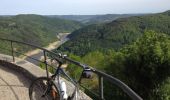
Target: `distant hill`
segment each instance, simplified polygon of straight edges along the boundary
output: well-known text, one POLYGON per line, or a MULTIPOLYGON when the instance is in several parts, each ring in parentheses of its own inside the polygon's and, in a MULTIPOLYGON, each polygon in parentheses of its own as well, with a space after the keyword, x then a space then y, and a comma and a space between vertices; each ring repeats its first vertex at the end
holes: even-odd
POLYGON ((78 55, 84 55, 91 51, 100 50, 113 49, 117 50, 123 46, 127 44, 131 43, 134 41, 144 33, 144 31, 149 30, 153 30, 153 31, 165 33, 170 35, 170 11, 168 11, 166 12, 157 14, 153 14, 142 16, 140 16, 125 18, 118 19, 109 23, 101 24, 90 25, 82 28, 73 32, 69 37, 71 40, 62 45, 59 49, 65 51, 71 52, 78 55))
POLYGON ((7 38, 11 39, 16 40, 27 42, 33 42, 34 44, 43 45, 49 42, 54 40, 56 35, 56 33, 65 32, 71 32, 81 27, 83 25, 78 22, 66 20, 55 18, 50 18, 38 15, 16 15, 18 16, 4 17, 0 17, 0 37, 3 38, 7 38))
POLYGON ((107 14, 103 15, 52 15, 47 17, 58 18, 70 20, 78 21, 82 23, 90 25, 89 24, 103 23, 110 22, 119 18, 124 18, 132 16, 136 16, 145 15, 143 14, 107 14))
POLYGON ((78 21, 84 23, 86 23, 86 21, 95 17, 99 15, 48 15, 48 17, 54 18, 58 18, 70 20, 78 21))
MULTIPOLYGON (((56 40, 56 34, 61 32, 71 32, 75 30, 80 28, 82 25, 81 23, 74 21, 67 20, 56 18, 50 18, 38 15, 19 15, 15 16, 1 16, 0 19, 0 37, 2 38, 6 38, 10 39, 15 40, 26 42, 37 45, 42 46, 44 46, 53 41, 56 40)), ((1 46, 4 44, 0 43, 0 47, 1 46)))

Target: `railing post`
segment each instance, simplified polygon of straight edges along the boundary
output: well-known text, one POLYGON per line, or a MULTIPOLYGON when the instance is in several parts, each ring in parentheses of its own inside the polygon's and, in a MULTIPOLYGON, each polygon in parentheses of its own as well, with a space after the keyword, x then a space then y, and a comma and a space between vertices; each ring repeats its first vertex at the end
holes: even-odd
POLYGON ((47 78, 49 78, 48 67, 46 59, 47 60, 45 49, 44 51, 43 49, 44 57, 44 62, 46 69, 47 78))
POLYGON ((99 91, 101 100, 104 100, 103 87, 103 77, 101 76, 99 76, 99 91))
POLYGON ((13 46, 13 42, 11 40, 11 48, 13 60, 13 62, 15 62, 14 51, 13 46))

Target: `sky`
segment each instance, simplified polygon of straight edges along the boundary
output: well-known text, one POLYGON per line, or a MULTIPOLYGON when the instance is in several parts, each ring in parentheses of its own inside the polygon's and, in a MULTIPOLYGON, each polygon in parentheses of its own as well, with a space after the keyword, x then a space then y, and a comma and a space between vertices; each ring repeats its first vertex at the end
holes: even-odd
POLYGON ((26 14, 31 14, 50 15, 87 15, 106 14, 119 14, 146 13, 155 13, 162 12, 168 10, 170 10, 170 0, 0 0, 0 15, 7 15, 26 14))

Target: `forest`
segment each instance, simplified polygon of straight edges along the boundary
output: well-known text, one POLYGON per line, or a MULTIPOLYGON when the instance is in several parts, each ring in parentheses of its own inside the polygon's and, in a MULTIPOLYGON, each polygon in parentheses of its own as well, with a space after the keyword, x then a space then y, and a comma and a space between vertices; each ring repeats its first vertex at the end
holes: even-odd
MULTIPOLYGON (((28 14, 21 14, 23 15, 9 16, 0 16, 0 38, 9 39, 13 40, 18 41, 24 42, 32 44, 39 46, 47 46, 48 44, 53 42, 57 40, 57 36, 56 38, 57 33, 69 33, 83 26, 84 25, 78 22, 56 18, 51 18, 39 15, 28 14)), ((11 48, 6 46, 9 46, 6 44, 11 44, 0 40, 1 44, 0 43, 1 51, 1 52, 8 53, 6 50, 2 50, 5 48, 7 49, 11 48)), ((27 51, 31 49, 32 48, 21 45, 18 45, 16 44, 17 49, 21 51, 27 51)))
MULTIPOLYGON (((170 36, 167 35, 163 33, 159 33, 152 31, 147 31, 139 38, 134 42, 121 48, 118 52, 113 49, 108 49, 107 51, 103 52, 102 52, 98 50, 91 52, 82 57, 73 54, 69 54, 69 57, 76 60, 89 65, 99 70, 101 70, 119 79, 124 82, 129 86, 145 100, 169 100, 170 98, 170 43, 170 36)), ((106 81, 104 81, 104 92, 105 98, 106 100, 110 100, 111 98, 115 98, 115 100, 131 100, 124 92, 112 84, 106 81)), ((98 87, 98 78, 94 77, 90 80, 92 81, 86 80, 83 85, 96 92, 98 87)), ((71 73, 70 74, 73 78, 78 79, 78 77, 81 73, 81 69, 78 67, 74 65, 70 64, 66 70, 71 73)), ((85 92, 93 97, 89 91, 85 91, 85 92)))
MULTIPOLYGON (((95 68, 103 71, 121 80, 127 84, 137 93, 145 100, 170 100, 170 35, 170 11, 166 12, 157 14, 153 14, 142 16, 133 17, 125 18, 118 19, 110 23, 89 25, 75 31, 69 36, 70 40, 65 43, 58 49, 54 50, 54 52, 62 51, 68 54, 71 58, 81 62, 89 65, 95 68)), ((130 98, 121 90, 115 86, 106 81, 104 81, 105 100, 110 100, 111 98, 115 98, 115 100, 129 100, 130 98)), ((70 74, 73 78, 77 79, 80 74, 81 70, 77 66, 70 64, 66 69, 70 74)), ((93 91, 97 91, 98 85, 97 83, 98 79, 95 75, 91 81, 86 81, 84 85, 89 88, 93 91)), ((85 92, 93 97, 90 92, 85 90, 85 92)))
POLYGON ((157 14, 153 14, 142 16, 133 17, 125 18, 121 18, 111 22, 112 23, 100 24, 94 24, 86 26, 75 31, 71 34, 70 33, 69 37, 71 40, 67 42, 58 49, 62 51, 67 51, 77 55, 83 56, 90 52, 97 50, 105 51, 105 50, 114 48, 112 49, 118 50, 124 46, 133 42, 139 37, 141 37, 144 32, 148 30, 152 30, 156 32, 162 32, 160 33, 170 34, 170 11, 168 11, 166 12, 157 14))

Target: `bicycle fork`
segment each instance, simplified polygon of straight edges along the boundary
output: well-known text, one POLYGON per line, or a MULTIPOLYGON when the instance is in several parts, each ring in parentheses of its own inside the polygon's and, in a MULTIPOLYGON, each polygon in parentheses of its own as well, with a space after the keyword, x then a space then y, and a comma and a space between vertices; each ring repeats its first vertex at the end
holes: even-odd
POLYGON ((53 100, 57 97, 56 96, 55 92, 52 88, 52 83, 51 85, 48 81, 47 85, 48 84, 46 89, 41 97, 44 97, 47 96, 50 92, 53 100))
POLYGON ((46 85, 48 86, 45 91, 41 97, 45 97, 50 91, 50 89, 51 85, 46 85))

